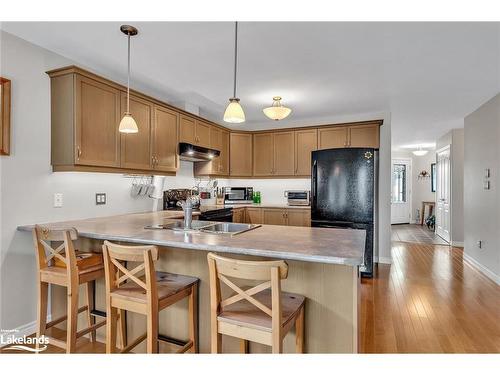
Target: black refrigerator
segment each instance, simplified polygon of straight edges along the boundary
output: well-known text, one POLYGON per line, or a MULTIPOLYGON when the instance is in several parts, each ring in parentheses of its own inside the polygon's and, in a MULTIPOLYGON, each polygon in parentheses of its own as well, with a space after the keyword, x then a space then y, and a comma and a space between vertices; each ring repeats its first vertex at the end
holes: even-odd
POLYGON ((364 264, 359 268, 363 277, 373 277, 373 261, 374 247, 377 243, 377 223, 376 219, 377 205, 378 150, 371 148, 346 148, 312 151, 311 205, 311 227, 366 229, 366 241, 364 259, 364 264))

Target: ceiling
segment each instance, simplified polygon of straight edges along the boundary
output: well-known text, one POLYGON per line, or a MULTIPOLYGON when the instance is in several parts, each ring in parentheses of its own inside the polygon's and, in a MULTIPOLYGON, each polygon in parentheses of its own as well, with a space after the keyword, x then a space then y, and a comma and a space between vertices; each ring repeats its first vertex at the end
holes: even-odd
MULTIPOLYGON (((239 27, 238 95, 246 113, 247 123, 231 126, 236 129, 261 129, 329 123, 351 119, 377 117, 390 112, 392 127, 392 142, 394 147, 420 143, 432 143, 449 129, 463 126, 463 118, 500 91, 500 24, 492 23, 342 23, 244 22, 239 27), (275 94, 283 97, 283 103, 294 110, 287 120, 273 122, 263 115, 262 108, 270 105, 275 94)), ((133 22, 140 34, 132 39, 132 72, 131 85, 174 104, 185 103, 199 107, 200 114, 220 123, 228 98, 232 96, 234 24, 225 22, 133 22)), ((55 23, 3 23, 0 27, 8 32, 67 57, 98 72, 111 72, 123 83, 126 79, 126 39, 119 30, 120 22, 55 23)))

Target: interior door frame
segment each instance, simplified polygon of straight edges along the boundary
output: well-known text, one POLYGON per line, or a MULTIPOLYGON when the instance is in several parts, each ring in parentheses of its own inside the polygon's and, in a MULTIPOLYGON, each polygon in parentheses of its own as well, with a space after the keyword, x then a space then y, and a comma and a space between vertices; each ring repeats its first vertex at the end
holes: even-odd
POLYGON ((391 188, 391 226, 392 224, 392 188, 393 168, 394 164, 406 164, 409 170, 407 170, 406 177, 407 181, 406 182, 407 197, 409 217, 409 223, 412 223, 413 219, 412 191, 412 180, 413 176, 412 159, 411 157, 396 157, 391 159, 391 180, 390 184, 391 188))
MULTIPOLYGON (((446 241, 451 245, 452 241, 452 208, 453 210, 452 203, 453 186, 452 181, 453 167, 453 162, 451 148, 451 144, 448 144, 435 151, 436 158, 436 174, 438 171, 438 160, 439 154, 445 151, 449 152, 448 159, 449 157, 449 174, 448 179, 449 179, 448 183, 449 187, 448 201, 449 215, 449 229, 448 227, 449 236, 448 240, 439 235, 437 229, 437 221, 436 224, 435 233, 441 238, 446 241)), ((438 191, 439 181, 437 181, 436 186, 436 196, 435 201, 436 199, 435 213, 437 213, 438 197, 438 191)), ((439 173, 436 178, 438 179, 439 173)))

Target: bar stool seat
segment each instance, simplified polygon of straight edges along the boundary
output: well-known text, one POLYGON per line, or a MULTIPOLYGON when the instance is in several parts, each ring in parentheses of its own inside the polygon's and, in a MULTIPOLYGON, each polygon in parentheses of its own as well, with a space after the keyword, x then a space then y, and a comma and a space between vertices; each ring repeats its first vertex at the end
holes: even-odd
MULTIPOLYGON (((40 277, 42 282, 49 282, 58 285, 67 286, 67 271, 65 268, 54 266, 48 266, 40 269, 40 277)), ((100 263, 100 264, 83 269, 77 268, 79 285, 80 284, 100 278, 104 276, 104 263, 100 263)))
MULTIPOLYGON (((162 306, 162 300, 173 296, 178 295, 180 299, 183 298, 190 293, 191 287, 195 285, 199 282, 199 278, 166 272, 156 271, 157 295, 159 302, 159 306, 162 306), (181 294, 184 290, 186 294, 181 294)), ((111 297, 115 299, 120 298, 135 302, 146 304, 148 302, 147 298, 147 294, 145 290, 134 282, 129 282, 110 293, 111 297)))
MULTIPOLYGON (((216 319, 220 322, 225 322, 268 332, 272 332, 272 318, 264 312, 246 300, 242 300, 226 307, 216 319)), ((293 325, 297 316, 300 312, 305 302, 305 297, 297 294, 281 292, 282 316, 282 320, 283 334, 286 334, 293 325)), ((272 299, 271 290, 267 289, 252 296, 258 301, 270 309, 272 308, 272 299)))

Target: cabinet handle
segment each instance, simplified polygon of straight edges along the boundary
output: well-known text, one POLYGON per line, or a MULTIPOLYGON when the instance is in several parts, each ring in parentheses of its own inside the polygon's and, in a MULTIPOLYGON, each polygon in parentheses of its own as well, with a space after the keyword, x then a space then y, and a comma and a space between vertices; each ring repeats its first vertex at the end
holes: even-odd
POLYGON ((81 149, 78 145, 77 150, 77 160, 79 160, 82 153, 81 149))

